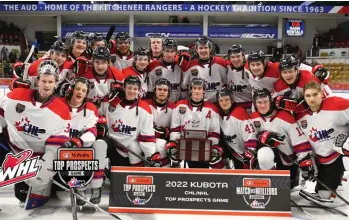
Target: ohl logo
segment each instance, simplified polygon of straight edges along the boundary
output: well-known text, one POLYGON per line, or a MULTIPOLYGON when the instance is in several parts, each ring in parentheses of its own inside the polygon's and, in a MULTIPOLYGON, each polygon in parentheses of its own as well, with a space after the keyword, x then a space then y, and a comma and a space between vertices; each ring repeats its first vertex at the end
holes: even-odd
POLYGON ((113 131, 119 133, 125 134, 127 135, 131 135, 131 131, 136 131, 136 127, 132 127, 128 125, 124 124, 124 122, 119 119, 117 120, 116 121, 116 122, 112 124, 112 127, 111 125, 113 131))
POLYGON ((310 140, 314 142, 316 142, 320 140, 325 140, 331 138, 330 134, 334 132, 334 130, 335 129, 331 128, 328 130, 319 130, 315 128, 312 127, 310 130, 310 134, 308 135, 310 140))
POLYGON ((207 83, 206 86, 206 90, 209 91, 215 91, 218 89, 216 88, 220 86, 220 82, 209 82, 211 83, 207 83))
POLYGON ((17 131, 36 136, 38 136, 39 133, 44 133, 46 132, 45 129, 40 129, 39 127, 32 124, 31 124, 29 119, 27 118, 29 117, 25 117, 20 120, 21 121, 15 122, 15 126, 17 130, 17 131))

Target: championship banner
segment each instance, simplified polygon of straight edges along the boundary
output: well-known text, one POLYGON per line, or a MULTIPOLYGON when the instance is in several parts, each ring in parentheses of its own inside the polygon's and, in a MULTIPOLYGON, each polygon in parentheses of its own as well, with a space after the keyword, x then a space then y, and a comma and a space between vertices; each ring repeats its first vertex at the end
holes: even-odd
POLYGON ((289 37, 298 36, 304 36, 305 25, 304 24, 304 20, 303 20, 290 19, 286 20, 285 28, 286 32, 286 36, 291 36, 289 37))
POLYGON ((218 215, 268 216, 291 216, 290 197, 290 172, 277 170, 225 170, 203 169, 158 168, 150 168, 146 167, 142 168, 126 167, 111 167, 111 178, 109 204, 109 212, 121 213, 152 213, 175 214, 218 215))
POLYGON ((134 29, 134 33, 135 37, 150 37, 156 34, 160 34, 165 38, 196 38, 203 34, 203 30, 202 26, 135 26, 134 29))
MULTIPOLYGON (((111 25, 62 25, 62 38, 64 38, 71 37, 76 30, 84 31, 85 32, 90 33, 94 33, 98 32, 103 34, 106 36, 109 30, 111 25)), ((129 26, 116 26, 116 28, 114 34, 115 34, 118 32, 129 32, 129 26)))
POLYGON ((233 38, 252 39, 277 39, 278 35, 277 27, 250 27, 246 26, 248 27, 209 27, 208 30, 208 36, 212 38, 233 38))
POLYGON ((279 13, 330 13, 345 14, 349 13, 349 6, 316 6, 294 5, 237 5, 215 4, 0 4, 0 11, 18 11, 22 12, 31 11, 49 11, 53 12, 58 11, 66 11, 70 12, 83 11, 126 11, 157 12, 230 12, 256 12, 279 13))

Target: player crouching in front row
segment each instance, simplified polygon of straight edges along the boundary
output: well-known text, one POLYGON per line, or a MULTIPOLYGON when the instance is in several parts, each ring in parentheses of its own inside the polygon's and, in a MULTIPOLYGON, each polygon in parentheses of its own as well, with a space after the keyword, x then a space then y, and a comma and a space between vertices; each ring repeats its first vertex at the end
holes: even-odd
POLYGON ((223 149, 218 144, 220 136, 220 131, 218 110, 216 106, 204 100, 206 84, 204 80, 200 78, 194 78, 189 84, 190 94, 189 99, 180 101, 176 104, 176 108, 173 110, 171 124, 170 140, 166 145, 172 166, 178 166, 181 159, 188 163, 190 168, 223 168, 224 164, 222 157, 223 153, 223 149))
POLYGON ((291 170, 291 189, 298 184, 296 180, 298 167, 295 163, 298 163, 301 170, 303 178, 307 180, 311 178, 311 173, 314 172, 312 161, 310 155, 312 149, 310 144, 305 136, 298 126, 293 116, 288 112, 284 110, 277 110, 275 104, 272 100, 271 93, 266 89, 259 89, 254 91, 253 98, 253 102, 256 112, 252 113, 251 117, 254 126, 257 131, 257 137, 259 141, 260 147, 256 152, 252 150, 248 150, 245 155, 252 163, 256 158, 258 161, 257 168, 267 170, 272 169, 287 170, 291 170))

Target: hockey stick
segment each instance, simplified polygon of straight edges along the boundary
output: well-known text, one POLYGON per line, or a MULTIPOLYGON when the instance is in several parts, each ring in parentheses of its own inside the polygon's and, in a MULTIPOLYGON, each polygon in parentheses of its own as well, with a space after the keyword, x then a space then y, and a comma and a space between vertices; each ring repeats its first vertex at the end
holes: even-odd
POLYGON ((106 36, 106 42, 110 42, 108 41, 110 40, 112 36, 115 31, 116 28, 115 25, 112 25, 109 30, 106 36))
POLYGON ((33 54, 35 49, 34 45, 32 45, 28 55, 24 62, 25 67, 23 76, 22 78, 23 80, 27 80, 28 76, 28 69, 30 64, 28 62, 30 58, 31 58, 33 54))
POLYGON ((74 188, 70 188, 70 195, 72 210, 72 214, 73 220, 78 220, 77 215, 76 196, 75 198, 74 192, 74 188))
POLYGON ((114 142, 115 142, 116 145, 121 148, 125 151, 133 155, 139 159, 143 162, 149 167, 155 167, 154 163, 150 162, 150 161, 143 157, 131 150, 127 148, 121 144, 116 140, 110 137, 109 138, 114 142))
POLYGON ((290 200, 293 205, 294 203, 294 207, 298 208, 300 210, 307 215, 312 219, 315 219, 310 213, 306 211, 300 206, 291 199, 292 200, 290 200))
POLYGON ((84 201, 95 208, 103 213, 107 214, 115 218, 115 219, 122 220, 119 217, 114 214, 108 212, 104 210, 98 206, 92 203, 88 200, 73 191, 69 190, 69 189, 52 178, 51 180, 52 180, 54 184, 68 192, 72 193, 75 197, 77 197, 82 200, 84 201))

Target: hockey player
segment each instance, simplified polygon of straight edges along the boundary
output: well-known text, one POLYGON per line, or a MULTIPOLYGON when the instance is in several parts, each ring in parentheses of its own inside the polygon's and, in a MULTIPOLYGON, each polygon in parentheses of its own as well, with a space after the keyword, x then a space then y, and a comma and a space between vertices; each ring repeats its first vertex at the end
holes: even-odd
POLYGON ((107 45, 106 39, 105 38, 102 33, 93 33, 89 42, 88 41, 88 46, 87 50, 89 51, 87 58, 91 63, 92 60, 92 54, 94 50, 98 47, 106 47, 107 45))
POLYGON ((158 60, 162 57, 163 47, 163 38, 161 34, 155 34, 151 36, 149 40, 149 48, 151 60, 151 62, 157 60, 158 60))
POLYGON ((85 54, 86 56, 87 42, 87 36, 85 32, 81 31, 75 31, 72 36, 70 44, 71 48, 70 56, 72 60, 73 61, 74 61, 79 57, 84 55, 85 54))
POLYGON ((164 78, 160 78, 155 82, 154 93, 155 94, 153 99, 148 99, 146 100, 150 107, 151 107, 154 118, 154 127, 156 139, 156 150, 160 153, 161 159, 161 166, 167 166, 170 162, 167 156, 167 152, 165 148, 165 144, 169 139, 170 130, 172 114, 174 107, 175 109, 175 104, 170 101, 169 100, 171 89, 170 82, 164 78))
POLYGON ((188 88, 193 78, 201 78, 205 80, 207 87, 205 91, 205 100, 212 102, 216 102, 216 92, 226 84, 227 76, 227 69, 225 61, 221 58, 216 56, 211 55, 213 48, 212 40, 203 34, 200 38, 196 39, 195 44, 195 51, 199 57, 191 60, 186 69, 183 73, 183 79, 181 85, 182 92, 181 93, 181 99, 188 99, 188 88))
POLYGON ((66 44, 61 41, 56 41, 51 47, 49 53, 49 57, 42 59, 37 60, 32 63, 29 67, 27 71, 28 71, 28 79, 23 79, 25 65, 22 63, 16 63, 15 69, 14 80, 10 86, 10 89, 17 88, 28 88, 32 87, 33 88, 37 87, 37 82, 38 68, 43 61, 47 60, 51 60, 55 62, 58 66, 59 75, 58 76, 58 84, 65 79, 71 80, 73 76, 73 62, 69 58, 69 48, 66 44))
POLYGON ((148 87, 148 72, 147 68, 149 64, 150 60, 150 54, 148 50, 144 48, 140 47, 135 50, 134 55, 134 59, 132 63, 132 66, 130 66, 122 70, 123 77, 125 78, 128 76, 138 76, 141 82, 141 87, 140 96, 141 98, 145 98, 147 93, 148 87))
POLYGON ((151 62, 148 68, 148 76, 149 80, 148 91, 147 97, 153 97, 154 86, 156 81, 161 78, 165 78, 169 81, 171 86, 170 101, 174 102, 174 103, 178 101, 180 96, 180 84, 182 75, 182 71, 186 68, 189 62, 190 57, 188 55, 184 54, 179 55, 177 60, 176 58, 177 46, 177 42, 173 39, 168 38, 164 40, 163 47, 163 54, 161 59, 151 62))
MULTIPOLYGON (((16 154, 24 150, 29 149, 33 151, 33 156, 41 156, 40 160, 41 168, 36 177, 25 182, 15 184, 15 195, 23 204, 27 198, 27 194, 30 189, 45 189, 50 188, 50 184, 51 178, 56 174, 53 171, 53 160, 57 158, 57 149, 69 141, 68 127, 71 119, 68 107, 53 95, 58 77, 57 72, 57 64, 47 59, 40 64, 38 72, 38 90, 19 88, 15 89, 0 99, 1 116, 0 121, 3 133, 1 134, 6 136, 8 142, 2 144, 10 147, 13 153, 16 154)), ((28 198, 27 208, 37 205, 37 207, 44 204, 48 198, 43 195, 36 195, 37 203, 32 205, 32 195, 28 198)))
POLYGON ((227 78, 227 85, 230 90, 233 91, 232 98, 237 105, 243 107, 249 112, 251 112, 252 100, 252 87, 250 86, 248 74, 245 70, 244 66, 245 64, 245 55, 244 48, 239 44, 234 44, 229 48, 228 52, 227 69, 228 67, 227 78))
POLYGON ((256 153, 252 151, 246 152, 245 157, 251 162, 256 159, 258 160, 258 169, 270 169, 291 170, 291 188, 297 185, 296 181, 298 166, 292 161, 298 161, 299 167, 302 171, 302 175, 305 179, 309 179, 314 171, 312 162, 310 158, 311 146, 307 139, 297 124, 295 119, 289 112, 282 110, 277 110, 272 100, 271 93, 266 88, 254 90, 253 99, 256 111, 251 114, 253 125, 257 131, 257 137, 261 146, 256 153))
POLYGON ((245 63, 245 69, 248 73, 248 78, 249 82, 252 87, 253 90, 265 88, 272 92, 274 88, 274 83, 278 80, 280 76, 279 73, 279 68, 278 70, 279 64, 277 63, 267 62, 264 53, 261 51, 252 51, 248 56, 247 60, 249 61, 245 63))
MULTIPOLYGON (((277 107, 290 111, 295 111, 297 107, 297 101, 300 102, 303 97, 303 87, 310 81, 314 81, 322 85, 324 93, 325 95, 331 94, 329 87, 321 83, 320 79, 313 75, 309 72, 305 70, 298 70, 298 61, 294 57, 290 56, 286 56, 280 60, 279 68, 280 74, 280 79, 274 84, 274 88, 275 94, 272 96, 278 96, 275 99, 275 103, 277 107)), ((321 78, 323 74, 316 74, 321 78)), ((323 70, 319 68, 319 73, 323 70)), ((321 79, 324 80, 324 78, 321 79)), ((299 110, 296 111, 299 112, 299 110)))
POLYGON ((190 95, 188 99, 177 102, 176 107, 172 114, 170 136, 170 141, 165 145, 172 164, 177 164, 180 162, 176 152, 180 150, 179 142, 180 143, 180 139, 186 138, 185 133, 191 130, 195 130, 200 132, 205 131, 205 132, 207 139, 211 141, 211 162, 193 161, 186 161, 190 168, 208 168, 210 167, 219 169, 224 167, 223 157, 222 159, 223 149, 218 144, 220 136, 220 131, 218 110, 216 106, 207 101, 204 101, 205 90, 206 86, 204 80, 200 78, 194 78, 189 85, 190 95))
POLYGON ((121 70, 130 66, 132 66, 133 60, 133 53, 130 49, 131 44, 130 43, 130 37, 128 33, 126 32, 118 32, 115 37, 115 41, 112 40, 112 56, 116 58, 115 59, 114 66, 120 70, 121 70), (115 49, 115 53, 114 55, 114 51, 115 49))
POLYGON ((245 109, 237 105, 233 102, 232 93, 229 89, 223 88, 217 92, 217 97, 218 104, 220 111, 220 121, 221 133, 220 146, 224 146, 225 151, 230 152, 228 156, 233 158, 234 169, 243 169, 244 156, 245 149, 250 149, 256 152, 257 146, 256 131, 248 114, 245 109))
POLYGON ((93 57, 92 66, 89 67, 87 71, 83 76, 87 78, 92 84, 91 91, 89 92, 88 99, 96 105, 99 110, 102 102, 108 102, 108 95, 113 86, 118 84, 122 84, 124 78, 122 74, 119 70, 114 67, 109 65, 110 63, 110 50, 106 47, 99 47, 93 52, 92 57, 93 57))
MULTIPOLYGON (((341 178, 345 170, 344 168, 342 155, 333 149, 333 147, 336 137, 343 132, 348 132, 349 120, 349 100, 338 97, 329 97, 323 100, 323 93, 320 85, 313 81, 309 81, 304 87, 304 98, 309 108, 309 109, 301 114, 297 115, 297 121, 311 144, 314 151, 318 169, 318 174, 317 178, 327 186, 333 190, 336 190, 341 183, 341 178)), ((314 194, 303 191, 300 191, 300 195, 316 203, 334 206, 343 204, 342 201, 337 198, 321 184, 317 183, 316 188, 316 193, 314 194)), ((348 188, 343 191, 337 191, 337 193, 348 198, 348 188)))

